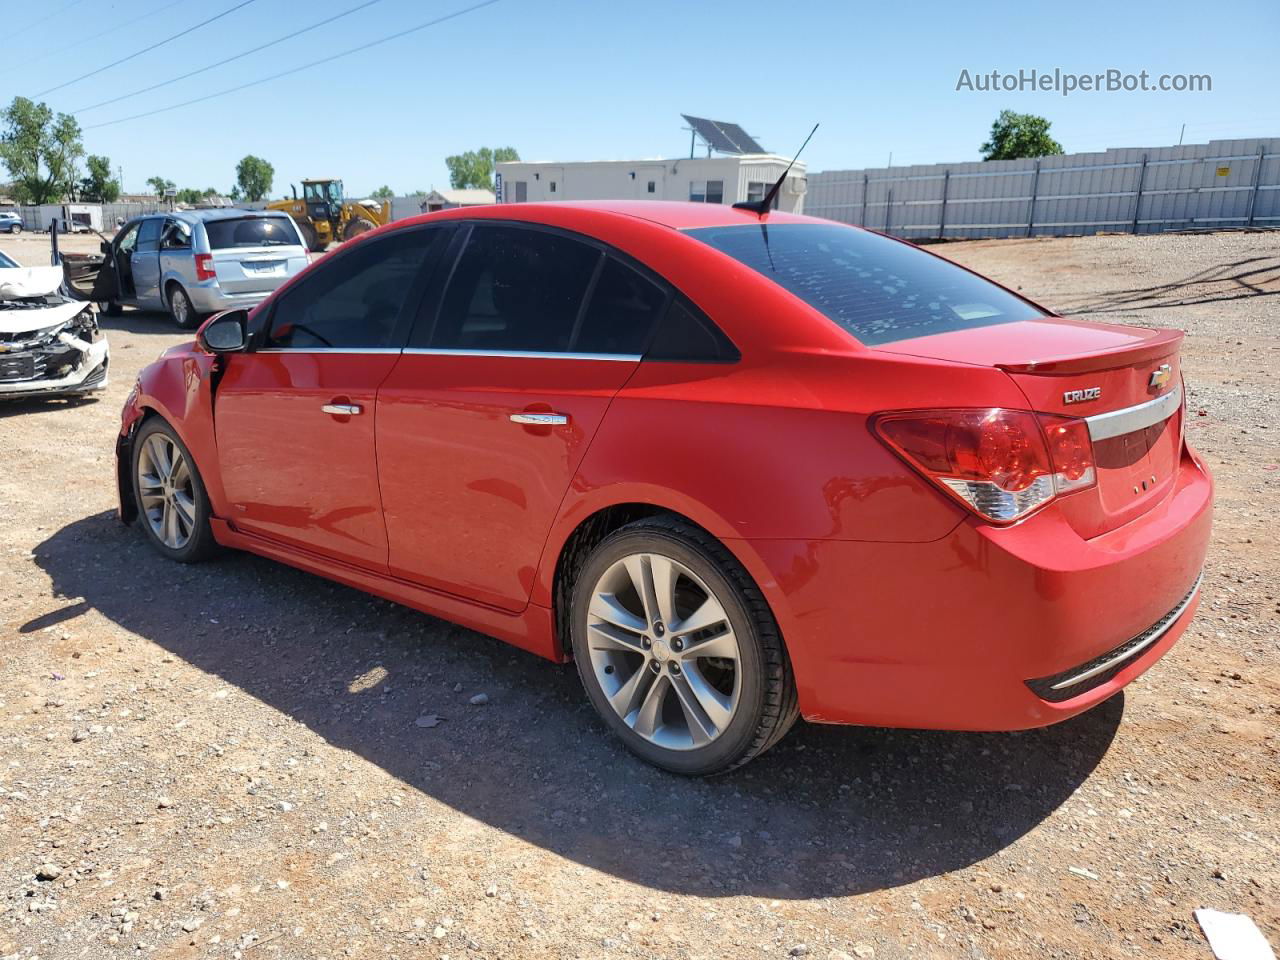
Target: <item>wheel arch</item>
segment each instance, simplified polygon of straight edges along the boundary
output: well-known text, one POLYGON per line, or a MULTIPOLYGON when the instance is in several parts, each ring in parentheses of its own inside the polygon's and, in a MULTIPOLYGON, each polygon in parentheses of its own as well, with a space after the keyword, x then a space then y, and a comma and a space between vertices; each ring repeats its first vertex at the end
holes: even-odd
POLYGON ((555 648, 567 657, 571 648, 569 616, 575 575, 595 547, 615 531, 637 520, 660 516, 674 518, 698 529, 719 542, 738 561, 764 597, 778 625, 784 647, 787 643, 786 601, 772 573, 746 540, 723 536, 715 528, 721 524, 703 522, 688 512, 653 501, 619 501, 601 506, 580 520, 559 540, 547 587, 555 632, 555 648))

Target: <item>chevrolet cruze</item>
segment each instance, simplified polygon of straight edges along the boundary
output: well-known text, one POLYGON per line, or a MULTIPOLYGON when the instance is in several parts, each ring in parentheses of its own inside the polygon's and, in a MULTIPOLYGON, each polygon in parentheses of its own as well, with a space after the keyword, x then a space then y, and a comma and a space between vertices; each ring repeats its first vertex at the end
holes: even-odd
POLYGON ((1051 724, 1106 700, 1165 653, 1193 617, 1211 527, 1212 479, 1185 439, 1179 333, 1068 320, 933 254, 869 231, 800 216, 703 204, 603 202, 457 209, 396 223, 343 245, 252 309, 221 314, 143 371, 127 402, 117 446, 120 509, 167 558, 199 561, 219 545, 258 553, 456 622, 557 661, 573 660, 602 720, 639 756, 675 772, 706 775, 742 764, 778 741, 800 715, 813 722, 1007 731, 1051 724))

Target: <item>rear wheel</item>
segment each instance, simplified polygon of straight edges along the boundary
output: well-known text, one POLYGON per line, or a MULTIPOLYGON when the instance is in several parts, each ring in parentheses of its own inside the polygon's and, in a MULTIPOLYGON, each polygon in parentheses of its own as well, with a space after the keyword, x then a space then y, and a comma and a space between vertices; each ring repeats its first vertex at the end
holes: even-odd
POLYGON ((633 752, 656 765, 681 774, 704 775, 726 771, 745 763, 777 742, 798 718, 794 680, 778 628, 764 598, 740 564, 719 542, 697 528, 673 518, 651 518, 624 526, 599 544, 584 564, 574 584, 571 629, 574 656, 587 693, 604 720, 633 752))
POLYGON ((170 285, 168 295, 169 312, 176 325, 182 329, 190 329, 198 325, 200 318, 194 309, 188 296, 183 288, 175 283, 170 285))
POLYGON ((132 452, 132 473, 135 499, 142 527, 153 547, 166 558, 185 563, 197 562, 210 556, 217 548, 209 524, 211 509, 200 474, 190 453, 170 425, 158 417, 146 421, 135 436, 132 452))

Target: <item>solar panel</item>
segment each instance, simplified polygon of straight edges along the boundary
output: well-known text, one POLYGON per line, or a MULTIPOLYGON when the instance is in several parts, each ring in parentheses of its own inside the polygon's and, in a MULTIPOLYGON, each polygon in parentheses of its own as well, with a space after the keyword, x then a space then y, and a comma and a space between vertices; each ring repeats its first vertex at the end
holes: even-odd
POLYGON ((698 135, 716 152, 732 154, 745 154, 766 153, 764 149, 737 124, 717 121, 681 114, 698 135))

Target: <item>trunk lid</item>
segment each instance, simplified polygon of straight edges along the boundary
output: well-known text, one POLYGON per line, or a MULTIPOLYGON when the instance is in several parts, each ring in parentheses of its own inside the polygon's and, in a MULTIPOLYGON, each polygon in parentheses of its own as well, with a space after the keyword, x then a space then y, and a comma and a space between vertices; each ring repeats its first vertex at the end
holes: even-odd
POLYGON ((1045 317, 881 344, 880 351, 1000 368, 1016 383, 1033 411, 1087 419, 1090 428, 1097 474, 1097 486, 1062 497, 1059 508, 1079 535, 1089 539, 1125 524, 1151 509, 1171 491, 1182 448, 1183 410, 1179 351, 1183 333, 1045 317))
POLYGON ((305 250, 300 246, 261 246, 218 249, 212 251, 212 263, 220 289, 229 294, 270 293, 307 265, 308 261, 305 250))

